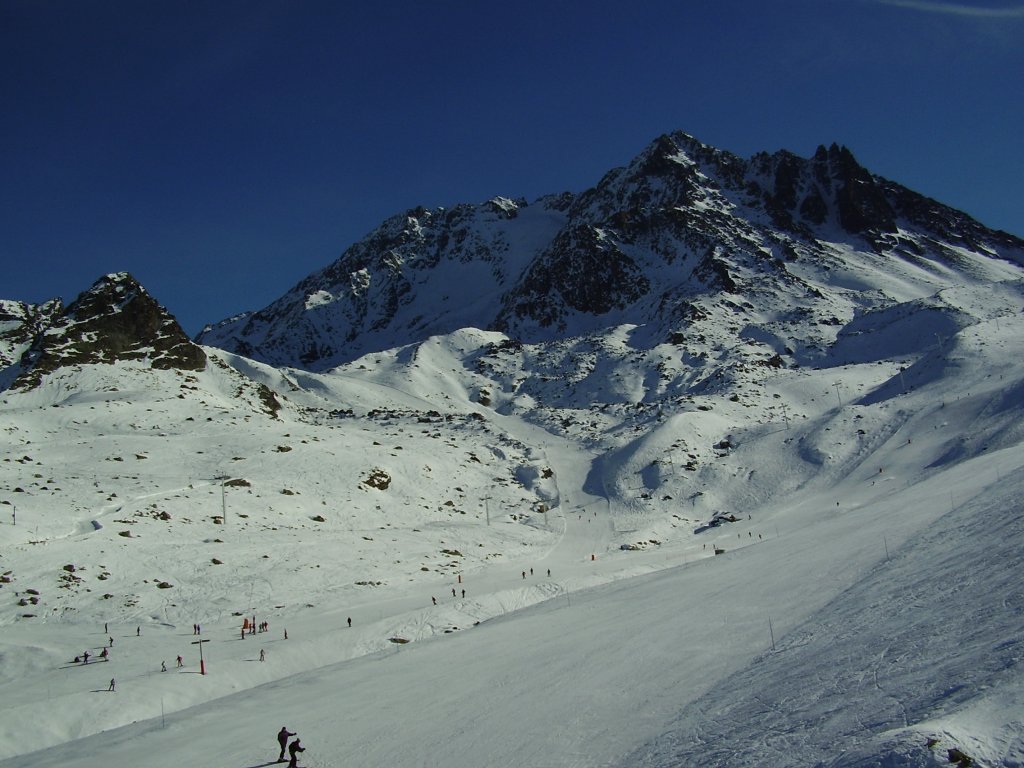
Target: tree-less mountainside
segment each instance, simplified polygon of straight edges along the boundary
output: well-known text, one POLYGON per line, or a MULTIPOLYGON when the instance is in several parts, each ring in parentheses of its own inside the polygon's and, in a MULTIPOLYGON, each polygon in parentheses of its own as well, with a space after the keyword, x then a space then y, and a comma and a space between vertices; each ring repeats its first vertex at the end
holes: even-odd
POLYGON ((1018 767, 1024 763, 1024 599, 1019 552, 1024 516, 1024 242, 862 169, 848 150, 834 145, 804 159, 783 151, 743 159, 673 132, 581 193, 410 211, 393 217, 265 309, 209 326, 195 341, 128 271, 102 276, 72 302, 0 303, 0 768, 268 764, 282 724, 302 735, 304 766, 646 766, 1018 767), (248 618, 270 623, 270 632, 244 631, 248 618))
POLYGON ((670 341, 695 355, 720 353, 729 348, 719 329, 732 327, 796 362, 812 362, 857 315, 928 295, 956 280, 985 281, 1016 273, 1024 258, 1024 240, 988 229, 964 214, 873 174, 858 164, 849 149, 833 145, 805 159, 784 151, 742 159, 678 132, 660 137, 624 167, 609 171, 595 186, 579 194, 553 194, 532 202, 499 197, 482 204, 440 209, 416 208, 390 218, 324 269, 305 278, 268 307, 209 326, 198 341, 276 365, 325 370, 377 350, 401 346, 466 327, 500 331, 516 341, 533 344, 604 334, 627 323, 636 327, 633 346, 642 351, 670 341), (905 290, 890 296, 871 278, 874 273, 901 277, 905 290))

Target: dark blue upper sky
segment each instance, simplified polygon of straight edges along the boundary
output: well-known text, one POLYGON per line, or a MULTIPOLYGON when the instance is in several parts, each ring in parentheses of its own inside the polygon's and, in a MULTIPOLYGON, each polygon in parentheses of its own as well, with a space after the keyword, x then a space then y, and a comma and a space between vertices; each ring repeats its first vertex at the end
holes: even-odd
POLYGON ((387 216, 420 204, 430 207, 587 188, 612 167, 624 165, 659 134, 678 129, 742 156, 785 148, 807 157, 819 144, 844 143, 868 169, 967 212, 988 225, 1024 236, 1024 3, 909 0, 618 0, 320 2, 315 0, 0 0, 0 297, 38 302, 58 295, 69 301, 105 272, 129 270, 194 334, 205 323, 264 306, 311 272, 328 264, 387 216))

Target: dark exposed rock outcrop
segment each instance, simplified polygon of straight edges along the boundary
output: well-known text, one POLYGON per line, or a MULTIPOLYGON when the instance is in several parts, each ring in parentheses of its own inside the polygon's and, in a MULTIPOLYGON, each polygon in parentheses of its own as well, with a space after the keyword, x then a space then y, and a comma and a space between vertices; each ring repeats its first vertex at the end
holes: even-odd
POLYGON ((13 384, 17 389, 37 386, 43 376, 65 366, 92 364, 109 364, 130 360, 147 362, 154 369, 202 370, 207 363, 203 349, 191 341, 174 318, 128 273, 117 273, 104 276, 65 309, 54 314, 44 328, 37 328, 33 342, 21 360, 22 371, 13 384))

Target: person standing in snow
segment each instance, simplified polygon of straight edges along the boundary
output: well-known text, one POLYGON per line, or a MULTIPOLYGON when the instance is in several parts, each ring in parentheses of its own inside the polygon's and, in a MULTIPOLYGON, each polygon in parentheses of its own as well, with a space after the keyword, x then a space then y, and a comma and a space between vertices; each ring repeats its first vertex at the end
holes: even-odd
POLYGON ((296 734, 288 731, 286 727, 282 726, 281 730, 278 732, 277 737, 280 747, 280 754, 277 762, 285 762, 285 752, 289 737, 296 735, 296 734))
POLYGON ((290 760, 288 764, 288 768, 298 768, 297 765, 298 753, 306 750, 301 746, 299 738, 296 738, 289 746, 290 760))
POLYGON ((115 692, 115 680, 113 677, 110 681, 109 688, 108 686, 108 691, 113 692, 115 692))

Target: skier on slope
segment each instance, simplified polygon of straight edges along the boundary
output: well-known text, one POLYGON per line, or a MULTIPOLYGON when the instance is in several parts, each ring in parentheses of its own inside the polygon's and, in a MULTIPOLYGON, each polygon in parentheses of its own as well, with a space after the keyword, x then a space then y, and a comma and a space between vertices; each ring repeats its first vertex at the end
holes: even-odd
POLYGON ((282 726, 281 730, 278 732, 277 737, 280 747, 280 754, 277 762, 285 762, 285 751, 287 746, 288 738, 297 734, 288 731, 286 727, 282 726))
POLYGON ((304 752, 305 748, 301 746, 299 738, 296 738, 289 746, 290 760, 288 764, 288 768, 298 768, 297 764, 298 754, 300 752, 304 752))

